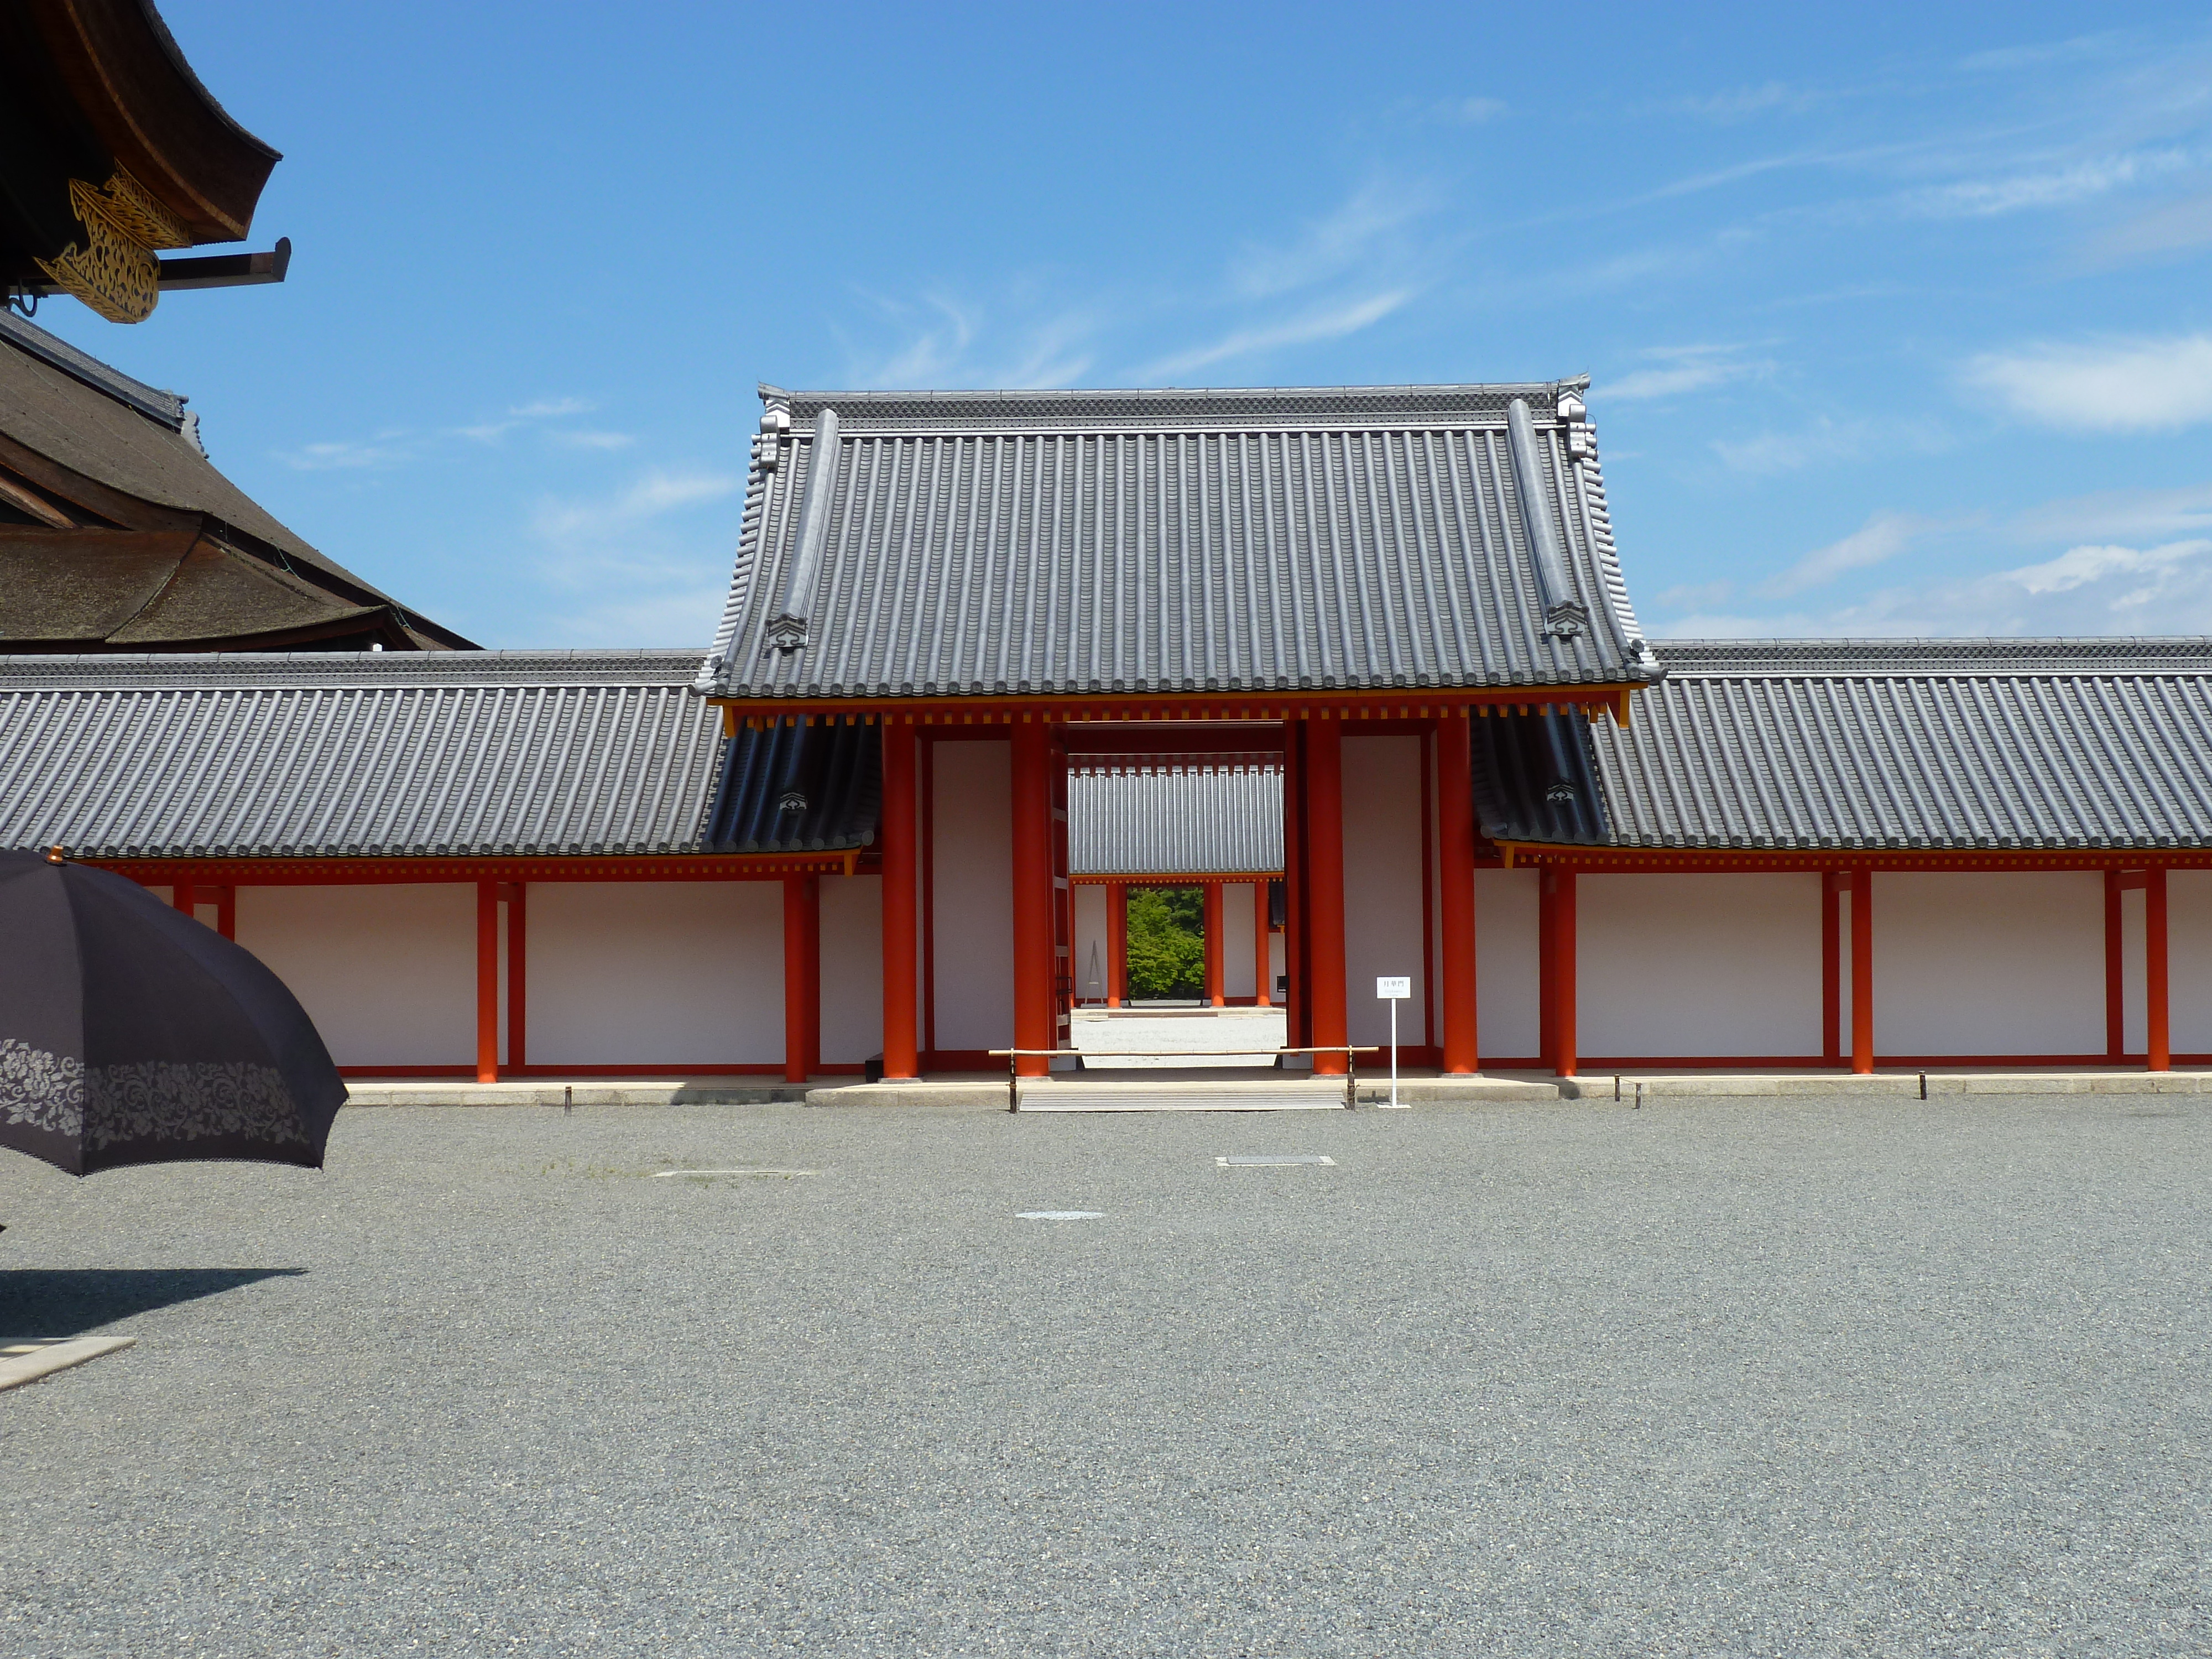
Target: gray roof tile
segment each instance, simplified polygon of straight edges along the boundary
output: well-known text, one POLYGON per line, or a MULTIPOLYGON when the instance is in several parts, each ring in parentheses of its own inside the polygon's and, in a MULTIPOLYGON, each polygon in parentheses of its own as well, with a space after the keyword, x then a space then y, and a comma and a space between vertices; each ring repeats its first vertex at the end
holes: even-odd
POLYGON ((750 481, 736 567, 720 629, 697 683, 702 693, 745 698, 933 697, 1641 684, 1658 670, 1643 644, 1616 559, 1595 452, 1574 381, 1539 385, 1183 392, 785 393, 770 387, 750 481), (1517 463, 1508 424, 1516 402, 1527 407, 1528 430, 1517 463))
POLYGON ((1283 870, 1282 771, 1273 765, 1198 769, 1169 764, 1150 769, 1072 769, 1069 778, 1069 868, 1075 875, 1133 875, 1249 872, 1273 874, 1283 870))
MULTIPOLYGON (((1630 728, 1600 720, 1588 727, 1610 824, 1606 845, 1638 848, 1816 849, 2146 849, 2212 846, 2212 639, 1666 641, 1667 679, 1636 699, 1630 728)), ((1522 816, 1492 833, 1541 842, 1572 839, 1522 816)))
POLYGON ((88 857, 318 857, 643 854, 696 852, 723 746, 718 714, 688 689, 696 653, 514 652, 0 658, 0 848, 63 846, 88 857))

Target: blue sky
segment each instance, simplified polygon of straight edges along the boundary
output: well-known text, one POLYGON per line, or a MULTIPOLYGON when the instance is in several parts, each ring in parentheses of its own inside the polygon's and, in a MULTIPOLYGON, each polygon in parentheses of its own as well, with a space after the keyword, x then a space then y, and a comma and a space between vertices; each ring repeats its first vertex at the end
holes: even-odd
POLYGON ((190 393, 216 462, 313 543, 438 619, 493 646, 695 645, 709 636, 734 539, 757 380, 793 386, 1261 385, 1596 377, 1591 402, 1632 591, 1655 634, 2212 633, 2212 16, 2179 6, 1498 7, 408 5, 167 0, 162 10, 202 77, 243 123, 283 150, 252 244, 295 240, 283 288, 177 295, 130 329, 55 300, 39 319, 142 378, 190 393))

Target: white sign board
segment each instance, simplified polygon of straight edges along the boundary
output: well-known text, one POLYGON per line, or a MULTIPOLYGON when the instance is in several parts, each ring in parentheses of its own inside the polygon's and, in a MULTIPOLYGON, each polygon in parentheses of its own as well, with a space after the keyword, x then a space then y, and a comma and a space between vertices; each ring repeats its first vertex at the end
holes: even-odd
POLYGON ((1376 981, 1376 995, 1378 1000, 1399 1000, 1410 998, 1410 976, 1379 976, 1376 981))

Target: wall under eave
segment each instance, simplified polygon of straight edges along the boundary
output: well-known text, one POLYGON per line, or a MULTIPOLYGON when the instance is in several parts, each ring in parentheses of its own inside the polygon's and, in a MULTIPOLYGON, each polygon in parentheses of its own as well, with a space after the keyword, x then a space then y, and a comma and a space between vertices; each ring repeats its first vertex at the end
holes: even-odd
POLYGON ((1231 1000, 1255 999, 1256 941, 1254 930, 1254 887, 1249 883, 1224 884, 1223 893, 1224 995, 1231 1000))
POLYGON ((1401 1044, 1425 1044, 1422 908, 1421 741, 1416 737, 1345 738, 1341 747, 1348 1041, 1357 1045, 1389 1042, 1391 1010, 1376 997, 1376 979, 1385 975, 1410 976, 1413 995, 1398 1009, 1401 1044))
POLYGON ((823 875, 820 879, 821 1058, 825 1064, 860 1064, 882 1051, 881 877, 823 875))
POLYGON ((1486 868, 1474 871, 1479 1048, 1486 1066, 1501 1058, 1530 1061, 1539 1054, 1540 1035, 1539 902, 1539 875, 1534 870, 1486 868))
MULTIPOLYGON (((700 1066, 774 1063, 784 1058, 782 886, 776 881, 535 883, 528 889, 527 1059, 532 1066, 700 1066)), ((465 902, 473 906, 473 890, 459 888, 465 902)))
POLYGON ((2101 1055, 2106 1047, 2102 876, 2094 872, 1876 872, 1873 878, 1875 1042, 1878 1055, 2101 1055))
POLYGON ((1085 884, 1074 887, 1073 966, 1074 994, 1079 1004, 1103 1003, 1115 990, 1109 982, 1108 890, 1103 884, 1085 884))
POLYGON ((983 741, 939 739, 926 747, 933 760, 933 950, 935 1030, 922 1036, 934 1048, 974 1050, 1011 1047, 1013 1032, 1011 744, 1004 738, 983 741))
POLYGON ((1583 873, 1577 883, 1577 1047, 1584 1056, 1619 1058, 1808 1058, 1820 1054, 1822 1042, 1821 878, 1817 874, 1583 873))
MULTIPOLYGON (((2212 871, 2170 871, 2168 876, 2169 1036, 2172 1051, 2185 1054, 2212 1054, 2212 871)), ((2131 1051, 2142 1051, 2146 1041, 2142 985, 2142 893, 2124 893, 2124 916, 2131 909, 2136 923, 2123 963, 2132 960, 2128 1045, 2131 1051)))
POLYGON ((471 1064, 475 1058, 476 889, 471 884, 239 887, 236 891, 236 940, 278 975, 313 1018, 336 1064, 344 1066, 447 1066, 471 1064))

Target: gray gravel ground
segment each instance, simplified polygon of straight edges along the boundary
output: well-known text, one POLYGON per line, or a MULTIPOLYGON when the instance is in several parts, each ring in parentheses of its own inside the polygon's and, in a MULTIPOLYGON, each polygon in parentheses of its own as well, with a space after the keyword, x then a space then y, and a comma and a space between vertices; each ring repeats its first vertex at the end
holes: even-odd
POLYGON ((760 1108, 350 1110, 342 1115, 327 1173, 198 1165, 70 1179, 0 1153, 0 1329, 130 1331, 138 1346, 1 1396, 0 1652, 7 1655, 758 1654, 914 1655, 2201 1654, 2212 1650, 2206 1443, 2212 1108, 2194 1098, 2058 1097, 2025 1100, 1589 1103, 1388 1114, 1082 1117, 760 1108), (1219 1153, 1326 1152, 1334 1167, 1217 1169, 1219 1153), (650 1179, 670 1165, 816 1170, 813 1175, 650 1179), (1018 1219, 1043 1209, 1103 1211, 1091 1222, 1018 1219))

